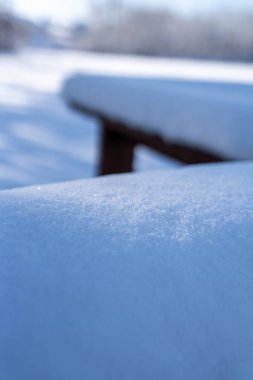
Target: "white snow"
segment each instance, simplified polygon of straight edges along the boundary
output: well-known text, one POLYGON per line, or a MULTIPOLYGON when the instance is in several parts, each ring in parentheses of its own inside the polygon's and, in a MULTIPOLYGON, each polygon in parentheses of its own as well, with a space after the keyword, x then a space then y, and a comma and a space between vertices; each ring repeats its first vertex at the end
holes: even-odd
MULTIPOLYGON (((178 92, 175 102, 181 97, 183 79, 185 83, 185 112, 180 112, 177 126, 172 116, 177 114, 177 106, 170 115, 172 122, 160 126, 170 125, 170 133, 174 132, 177 137, 190 139, 194 142, 200 140, 209 146, 209 141, 216 142, 217 149, 226 147, 228 154, 238 152, 238 158, 252 158, 251 100, 253 77, 252 65, 238 65, 166 59, 156 59, 57 51, 29 49, 14 55, 0 54, 0 189, 77 179, 94 176, 97 168, 99 140, 99 124, 91 119, 72 112, 60 97, 61 88, 66 77, 72 77, 77 71, 92 77, 99 76, 96 86, 100 86, 101 77, 113 76, 118 84, 118 78, 129 86, 139 87, 130 99, 128 109, 118 107, 128 93, 122 93, 111 106, 117 105, 117 112, 125 111, 127 117, 131 117, 129 110, 134 107, 141 120, 144 114, 149 114, 149 110, 154 109, 149 121, 153 129, 155 120, 161 121, 163 117, 168 111, 167 103, 157 105, 156 93, 160 95, 169 80, 171 91, 178 92), (227 106, 208 119, 207 128, 204 129, 201 120, 204 110, 209 114, 210 112, 208 100, 211 95, 210 86, 212 87, 212 96, 217 98, 219 103, 222 93, 227 106), (206 107, 190 110, 187 94, 194 92, 192 99, 194 105, 198 97, 205 98, 206 107), (217 138, 217 131, 220 125, 211 124, 215 117, 224 115, 224 124, 228 125, 225 132, 217 138), (147 81, 147 88, 143 102, 143 108, 132 104, 136 96, 139 100, 140 89, 147 81), (181 120, 190 119, 195 111, 202 115, 196 114, 197 122, 191 123, 189 128, 182 128, 181 120), (206 81, 223 83, 221 92, 220 85, 204 86, 206 81), (225 110, 230 110, 231 123, 227 124, 228 115, 225 110), (149 92, 153 94, 146 104, 146 96, 149 92), (227 88, 231 88, 229 102, 227 88), (236 103, 230 108, 230 100, 236 103), (240 120, 240 129, 235 121, 240 120), (246 98, 250 104, 246 105, 246 98)), ((139 170, 170 167, 171 162, 142 148, 137 151, 135 167, 139 170)), ((115 94, 111 87, 105 103, 113 99, 115 94)), ((94 103, 103 102, 103 93, 94 99, 94 103)), ((147 122, 144 127, 150 127, 147 122)), ((85 97, 87 92, 82 90, 85 97)), ((106 79, 111 83, 112 79, 106 79)))
MULTIPOLYGON (((43 183, 89 177, 95 174, 99 137, 97 123, 88 118, 77 115, 67 109, 58 95, 65 77, 81 70, 80 93, 75 79, 70 81, 64 96, 76 96, 85 102, 87 93, 91 105, 104 106, 111 115, 148 121, 143 127, 156 128, 165 134, 164 124, 152 124, 163 120, 170 107, 171 131, 178 138, 192 138, 196 144, 202 132, 204 144, 216 141, 216 149, 240 158, 252 158, 251 101, 253 79, 252 66, 202 63, 186 61, 109 56, 83 53, 28 50, 15 55, 0 55, 0 188, 23 186, 33 183, 37 186, 0 192, 0 379, 74 380, 141 380, 252 379, 253 367, 253 270, 253 163, 198 166, 180 169, 76 181, 44 186, 43 183), (181 121, 193 121, 187 133, 181 127, 181 121), (170 105, 160 100, 161 94, 170 98, 170 105), (119 94, 115 107, 108 102, 119 94), (105 88, 111 90, 105 99, 105 88), (221 123, 214 124, 218 115, 221 123)), ((147 151, 138 156, 138 168, 169 166, 168 161, 155 158, 147 151)))
POLYGON ((81 58, 75 62, 75 55, 70 53, 57 54, 49 51, 28 50, 15 55, 0 55, 0 121, 1 125, 0 138, 0 189, 29 185, 39 183, 46 183, 88 177, 95 175, 97 155, 97 140, 98 128, 97 123, 87 118, 81 118, 68 110, 58 95, 61 84, 65 76, 72 72, 71 64, 65 61, 72 57, 73 61, 72 67, 76 69, 80 64, 81 58))
POLYGON ((175 170, 110 177, 0 192, 0 302, 1 306, 0 351, 0 377, 4 379, 119 380, 159 379, 196 380, 230 379, 251 380, 253 371, 253 270, 253 163, 199 166, 175 170))
MULTIPOLYGON (((117 67, 128 67, 128 63, 132 59, 114 57, 95 54, 77 53, 69 51, 56 51, 32 49, 28 49, 12 55, 0 54, 0 122, 1 126, 0 135, 0 189, 30 185, 38 183, 46 183, 94 176, 96 172, 97 159, 99 142, 99 128, 97 122, 91 119, 79 116, 67 108, 59 95, 62 83, 66 77, 81 69, 91 73, 97 72, 106 73, 114 70, 118 71, 117 67)), ((169 163, 148 153, 137 154, 137 161, 136 165, 139 170, 169 166, 169 163)))
POLYGON ((203 63, 191 61, 181 62, 163 60, 163 67, 160 61, 151 60, 148 66, 143 65, 143 70, 140 74, 138 64, 134 73, 133 67, 123 74, 118 72, 118 75, 82 73, 72 76, 67 80, 63 89, 63 94, 67 102, 72 102, 108 116, 114 119, 125 123, 134 128, 144 129, 151 133, 158 133, 169 141, 182 142, 194 147, 198 147, 217 154, 229 159, 253 159, 253 109, 252 105, 253 93, 253 65, 245 65, 217 63, 203 63))

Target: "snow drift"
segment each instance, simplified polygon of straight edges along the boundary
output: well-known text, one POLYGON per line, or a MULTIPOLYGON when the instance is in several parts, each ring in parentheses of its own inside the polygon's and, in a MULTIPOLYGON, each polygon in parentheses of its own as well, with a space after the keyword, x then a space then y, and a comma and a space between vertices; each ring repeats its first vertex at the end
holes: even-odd
POLYGON ((0 378, 5 379, 73 379, 78 380, 161 379, 233 379, 248 380, 252 378, 253 332, 253 163, 204 166, 152 173, 106 177, 98 179, 0 192, 0 300, 1 304, 0 355, 0 378))

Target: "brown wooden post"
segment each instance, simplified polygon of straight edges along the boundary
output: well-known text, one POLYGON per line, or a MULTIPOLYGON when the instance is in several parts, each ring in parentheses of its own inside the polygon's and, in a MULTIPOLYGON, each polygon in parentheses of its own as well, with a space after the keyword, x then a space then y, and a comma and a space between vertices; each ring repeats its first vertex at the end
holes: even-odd
POLYGON ((133 169, 134 149, 136 144, 136 141, 118 130, 117 124, 105 119, 102 121, 101 142, 100 155, 99 170, 98 174, 103 175, 119 173, 131 172, 133 169))

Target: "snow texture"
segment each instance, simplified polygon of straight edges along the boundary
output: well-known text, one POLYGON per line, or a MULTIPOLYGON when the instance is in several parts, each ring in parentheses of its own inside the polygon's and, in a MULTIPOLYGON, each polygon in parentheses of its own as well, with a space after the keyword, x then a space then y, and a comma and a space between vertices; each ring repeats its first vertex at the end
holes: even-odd
POLYGON ((218 379, 251 380, 253 372, 253 186, 253 163, 199 166, 183 169, 118 176, 0 192, 0 300, 1 304, 0 353, 0 378, 7 380, 47 379, 104 380, 173 379, 177 380, 218 379))
POLYGON ((167 75, 165 70, 159 72, 154 64, 152 73, 151 66, 140 75, 107 75, 84 73, 76 74, 67 80, 63 89, 63 94, 67 102, 73 102, 124 123, 134 128, 143 129, 151 133, 157 133, 169 141, 181 142, 196 147, 204 149, 228 159, 253 159, 253 109, 252 105, 253 93, 253 66, 217 63, 211 64, 189 62, 176 68, 167 61, 168 66, 167 75))
MULTIPOLYGON (((97 170, 99 138, 99 126, 97 122, 87 117, 81 117, 67 108, 59 95, 62 84, 65 78, 80 70, 89 73, 104 73, 119 72, 119 67, 123 73, 136 66, 140 69, 149 60, 143 60, 103 55, 50 50, 28 49, 15 54, 0 54, 0 189, 31 185, 38 183, 44 183, 57 182, 94 176, 97 170)), ((170 167, 170 162, 143 151, 137 153, 136 166, 138 170, 166 167, 170 167)))

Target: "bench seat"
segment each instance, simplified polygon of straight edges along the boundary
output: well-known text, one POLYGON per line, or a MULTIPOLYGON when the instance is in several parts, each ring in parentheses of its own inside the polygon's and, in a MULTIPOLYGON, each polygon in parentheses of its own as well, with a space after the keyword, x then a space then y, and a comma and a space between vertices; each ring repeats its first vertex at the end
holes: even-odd
POLYGON ((119 76, 78 73, 66 80, 63 90, 63 95, 67 103, 77 110, 97 116, 104 126, 128 138, 130 143, 142 143, 187 163, 209 162, 227 160, 244 160, 253 159, 253 86, 250 81, 246 84, 240 77, 239 72, 235 72, 235 78, 230 77, 222 81, 219 75, 203 79, 203 74, 199 79, 164 77, 154 76, 119 76), (178 152, 180 147, 185 149, 178 152))

